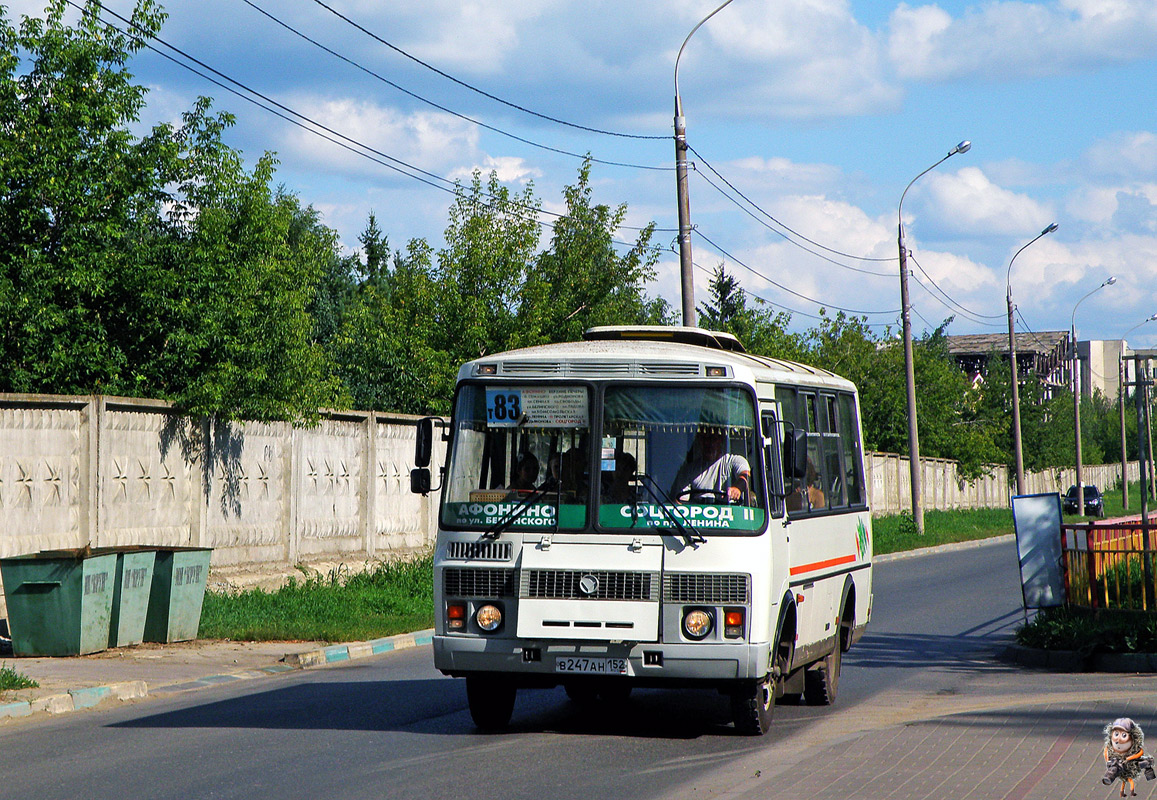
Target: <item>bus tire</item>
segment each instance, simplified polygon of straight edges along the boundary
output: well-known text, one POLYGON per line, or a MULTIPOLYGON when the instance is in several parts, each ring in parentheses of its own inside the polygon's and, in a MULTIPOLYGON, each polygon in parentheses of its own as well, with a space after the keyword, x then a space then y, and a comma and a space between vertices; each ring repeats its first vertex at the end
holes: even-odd
POLYGON ((466 686, 469 709, 473 721, 480 730, 487 732, 500 730, 507 727, 511 718, 517 690, 513 683, 496 677, 480 675, 471 675, 466 677, 466 686))
POLYGON ((833 640, 833 647, 826 657, 805 672, 804 696, 808 704, 825 706, 833 704, 837 697, 843 650, 840 632, 843 627, 837 624, 837 632, 833 640))
POLYGON ((760 680, 750 681, 741 681, 733 690, 731 696, 731 708, 733 721, 737 732, 746 735, 763 735, 770 730, 775 702, 775 692, 773 678, 769 675, 760 680))

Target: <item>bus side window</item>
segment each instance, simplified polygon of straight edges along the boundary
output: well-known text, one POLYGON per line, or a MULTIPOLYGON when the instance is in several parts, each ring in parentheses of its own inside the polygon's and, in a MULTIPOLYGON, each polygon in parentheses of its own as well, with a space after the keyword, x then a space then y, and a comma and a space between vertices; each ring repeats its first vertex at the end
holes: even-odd
POLYGON ((840 440, 843 447, 845 484, 848 503, 852 505, 861 505, 865 503, 862 469, 862 456, 859 440, 859 424, 856 414, 856 408, 853 395, 841 394, 839 398, 839 430, 840 440))
POLYGON ((779 428, 774 413, 765 411, 762 415, 762 430, 765 444, 764 449, 764 461, 767 495, 770 502, 769 506, 772 517, 780 517, 784 512, 784 487, 785 483, 782 468, 779 445, 779 428))

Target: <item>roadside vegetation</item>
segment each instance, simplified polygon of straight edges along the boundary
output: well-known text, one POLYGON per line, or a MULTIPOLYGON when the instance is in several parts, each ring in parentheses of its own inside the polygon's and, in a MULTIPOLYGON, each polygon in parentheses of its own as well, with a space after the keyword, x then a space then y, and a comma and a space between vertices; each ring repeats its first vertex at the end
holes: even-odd
POLYGON ((36 688, 39 686, 38 682, 29 678, 15 669, 4 664, 0 664, 0 692, 4 692, 30 688, 36 688))
POLYGON ((381 564, 373 570, 348 575, 338 572, 325 576, 293 580, 275 591, 254 589, 236 593, 206 591, 199 634, 200 638, 242 640, 347 642, 368 640, 433 627, 433 587, 432 554, 416 559, 381 564))

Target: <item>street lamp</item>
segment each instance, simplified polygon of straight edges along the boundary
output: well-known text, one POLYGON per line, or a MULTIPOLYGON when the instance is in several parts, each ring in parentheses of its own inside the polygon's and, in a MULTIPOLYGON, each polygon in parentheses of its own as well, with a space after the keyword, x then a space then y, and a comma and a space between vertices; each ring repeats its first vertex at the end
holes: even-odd
POLYGON ((700 21, 689 33, 678 51, 674 69, 675 107, 674 123, 679 231, 680 270, 683 324, 689 327, 696 326, 696 313, 694 299, 691 233, 686 155, 687 150, 685 121, 679 89, 678 77, 679 61, 690 38, 702 25, 733 0, 727 0, 700 21))
POLYGON ((902 205, 907 192, 918 179, 955 154, 967 152, 972 145, 968 140, 959 143, 941 159, 915 177, 907 186, 901 196, 898 209, 898 235, 902 325, 905 364, 909 439, 910 477, 913 519, 919 536, 924 534, 924 520, 922 506, 914 369, 911 329, 907 261, 902 214, 902 205))
POLYGON ((1009 339, 1010 354, 1014 445, 1017 495, 1025 495, 1025 487, 1018 383, 1019 384, 1014 328, 1014 307, 1011 286, 1011 269, 1016 257, 1028 247, 1044 236, 1057 230, 1058 225, 1054 222, 1041 231, 1036 237, 1021 247, 1010 260, 1006 278, 1009 339))
POLYGON ((1072 377, 1074 401, 1075 447, 1077 499, 1078 515, 1084 515, 1084 495, 1082 477, 1081 433, 1080 422, 1080 382, 1075 321, 1076 311, 1080 304, 1090 296, 1106 286, 1113 285, 1116 281, 1115 276, 1111 276, 1094 289, 1082 297, 1074 307, 1071 323, 1072 361, 1072 377))

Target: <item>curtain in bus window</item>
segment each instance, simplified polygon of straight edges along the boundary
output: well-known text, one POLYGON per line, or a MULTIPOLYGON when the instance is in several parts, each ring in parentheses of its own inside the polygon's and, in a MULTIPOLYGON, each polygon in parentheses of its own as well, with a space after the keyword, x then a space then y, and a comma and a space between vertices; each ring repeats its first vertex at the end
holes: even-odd
POLYGON ((607 392, 604 411, 606 425, 613 429, 662 426, 683 428, 691 432, 700 429, 717 428, 723 433, 729 429, 752 430, 754 426, 754 410, 750 397, 739 389, 714 389, 633 387, 629 390, 617 389, 607 392))
POLYGON ((829 507, 840 507, 846 505, 843 470, 841 464, 841 444, 838 433, 837 404, 835 395, 822 395, 824 429, 823 434, 824 446, 823 485, 829 507))
POLYGON ((858 432, 859 427, 854 399, 851 395, 841 394, 839 398, 839 431, 844 453, 844 479, 848 503, 852 505, 861 505, 865 503, 864 486, 862 474, 862 457, 858 432))

